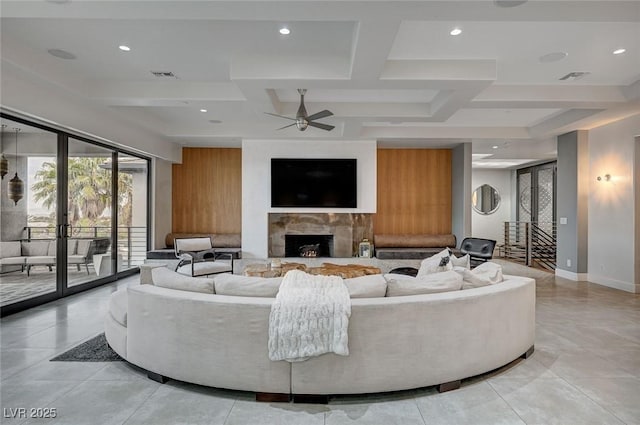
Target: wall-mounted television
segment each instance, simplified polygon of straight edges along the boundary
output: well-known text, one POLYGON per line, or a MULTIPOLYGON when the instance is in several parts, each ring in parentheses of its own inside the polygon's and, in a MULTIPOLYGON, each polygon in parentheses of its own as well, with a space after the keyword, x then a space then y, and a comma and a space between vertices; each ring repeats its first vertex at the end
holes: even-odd
POLYGON ((272 158, 271 163, 271 207, 290 207, 357 208, 357 159, 320 159, 272 158))

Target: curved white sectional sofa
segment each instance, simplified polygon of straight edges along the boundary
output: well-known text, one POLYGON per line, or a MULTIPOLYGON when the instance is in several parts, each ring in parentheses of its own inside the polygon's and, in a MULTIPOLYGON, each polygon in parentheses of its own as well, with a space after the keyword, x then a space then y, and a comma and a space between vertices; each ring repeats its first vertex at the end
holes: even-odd
POLYGON ((478 288, 442 293, 396 297, 352 299, 352 311, 349 326, 349 356, 327 354, 301 362, 270 361, 268 355, 268 324, 272 298, 239 297, 188 292, 147 285, 129 287, 113 294, 105 321, 106 337, 112 348, 126 360, 149 371, 154 375, 208 386, 265 393, 317 395, 384 392, 451 383, 456 387, 456 381, 490 371, 532 351, 535 333, 535 280, 523 277, 505 276, 502 283, 478 288))

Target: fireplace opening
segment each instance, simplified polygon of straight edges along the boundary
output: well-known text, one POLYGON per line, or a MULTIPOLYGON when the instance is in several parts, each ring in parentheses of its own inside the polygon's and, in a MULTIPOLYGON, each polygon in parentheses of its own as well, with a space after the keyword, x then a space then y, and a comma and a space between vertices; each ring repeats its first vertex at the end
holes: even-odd
POLYGON ((333 235, 293 235, 287 234, 285 237, 285 257, 333 257, 333 235))

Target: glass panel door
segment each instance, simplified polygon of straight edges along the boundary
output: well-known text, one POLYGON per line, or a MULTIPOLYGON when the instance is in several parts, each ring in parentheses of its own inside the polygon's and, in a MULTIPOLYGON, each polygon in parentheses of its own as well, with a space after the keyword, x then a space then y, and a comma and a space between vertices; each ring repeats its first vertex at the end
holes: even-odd
POLYGON ((148 172, 147 160, 120 153, 118 157, 118 251, 117 261, 119 271, 134 268, 144 263, 147 250, 147 236, 148 214, 147 208, 148 196, 147 192, 148 172))
POLYGON ((113 190, 112 178, 113 174, 112 163, 114 155, 113 150, 81 141, 73 138, 69 138, 67 167, 68 171, 68 180, 67 207, 65 239, 67 246, 67 288, 91 282, 99 278, 115 275, 112 258, 113 240, 112 234, 113 190))
POLYGON ((4 172, 0 186, 0 306, 5 306, 49 295, 55 297, 58 290, 56 275, 56 264, 57 250, 56 231, 58 222, 57 207, 58 192, 57 187, 57 163, 58 141, 57 134, 2 117, 2 142, 0 143, 1 157, 0 169, 4 172))

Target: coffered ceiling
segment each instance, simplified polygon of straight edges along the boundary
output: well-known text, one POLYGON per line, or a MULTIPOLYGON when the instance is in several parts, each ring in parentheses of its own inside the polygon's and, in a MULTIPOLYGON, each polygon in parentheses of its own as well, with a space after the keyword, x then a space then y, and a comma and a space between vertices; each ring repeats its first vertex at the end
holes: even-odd
POLYGON ((322 1, 193 1, 3 0, 1 6, 2 64, 23 70, 107 109, 159 136, 187 146, 238 146, 243 138, 377 139, 381 147, 447 146, 471 140, 474 153, 493 155, 480 160, 497 164, 496 160, 555 158, 555 135, 576 129, 588 129, 640 112, 640 1, 322 1), (309 127, 304 133, 293 127, 276 131, 288 122, 263 112, 295 116, 299 101, 296 88, 309 89, 305 101, 310 114, 328 108, 335 115, 318 121, 336 126, 331 132, 309 127), (72 54, 76 59, 64 59, 48 53, 53 48, 72 54), (573 72, 587 72, 582 78, 561 81, 561 77, 573 72), (170 72, 174 76, 156 77, 152 72, 170 72), (290 35, 280 35, 280 28, 290 29, 290 35), (462 30, 458 36, 449 34, 455 28, 462 30), (627 49, 623 54, 612 54, 616 49, 627 49), (130 51, 119 50, 120 45, 130 46, 130 51))

